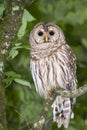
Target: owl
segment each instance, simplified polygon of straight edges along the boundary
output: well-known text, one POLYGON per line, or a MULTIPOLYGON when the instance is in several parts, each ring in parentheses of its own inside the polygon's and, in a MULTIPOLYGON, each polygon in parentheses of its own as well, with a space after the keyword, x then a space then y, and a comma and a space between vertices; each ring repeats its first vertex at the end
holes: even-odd
MULTIPOLYGON (((52 23, 38 23, 33 29, 30 34, 29 38, 29 42, 31 47, 30 58, 31 56, 30 65, 31 71, 35 86, 36 90, 40 95, 45 97, 47 99, 49 96, 51 91, 55 89, 60 90, 60 89, 65 90, 76 90, 77 83, 76 74, 76 58, 71 48, 66 43, 64 35, 60 27, 52 23)), ((68 127, 70 119, 74 117, 74 112, 73 114, 72 108, 75 103, 75 98, 69 98, 61 97, 59 94, 55 99, 52 105, 53 115, 53 121, 57 122, 58 129, 62 125, 66 128, 68 127)))

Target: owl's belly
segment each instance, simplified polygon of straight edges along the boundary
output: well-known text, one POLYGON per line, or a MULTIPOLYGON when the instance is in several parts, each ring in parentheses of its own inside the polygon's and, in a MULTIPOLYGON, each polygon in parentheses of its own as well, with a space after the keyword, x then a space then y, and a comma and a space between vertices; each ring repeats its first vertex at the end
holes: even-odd
POLYGON ((56 54, 56 56, 54 55, 50 57, 46 57, 36 61, 31 60, 30 64, 31 68, 31 70, 33 78, 37 92, 39 92, 39 94, 44 96, 47 97, 50 90, 51 90, 57 87, 62 88, 64 88, 65 85, 63 77, 63 73, 64 73, 58 61, 58 58, 56 54))

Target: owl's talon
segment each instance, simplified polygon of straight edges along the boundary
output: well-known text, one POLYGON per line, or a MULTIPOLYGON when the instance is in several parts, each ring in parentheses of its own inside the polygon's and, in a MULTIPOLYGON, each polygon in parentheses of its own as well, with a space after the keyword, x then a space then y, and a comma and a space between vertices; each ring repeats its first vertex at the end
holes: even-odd
POLYGON ((51 96, 52 92, 50 89, 48 92, 47 98, 48 100, 51 96))

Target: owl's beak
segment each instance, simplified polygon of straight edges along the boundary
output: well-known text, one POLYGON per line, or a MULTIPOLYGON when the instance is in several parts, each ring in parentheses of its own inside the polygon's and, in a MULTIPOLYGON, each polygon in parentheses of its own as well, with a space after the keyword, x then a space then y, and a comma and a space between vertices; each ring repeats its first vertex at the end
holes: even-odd
POLYGON ((49 40, 49 36, 46 34, 44 38, 45 41, 47 42, 49 40))

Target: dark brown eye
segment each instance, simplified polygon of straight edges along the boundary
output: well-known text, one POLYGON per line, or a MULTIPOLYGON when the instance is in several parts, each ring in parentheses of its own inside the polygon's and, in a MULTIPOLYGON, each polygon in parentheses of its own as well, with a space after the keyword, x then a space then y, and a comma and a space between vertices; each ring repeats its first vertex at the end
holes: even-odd
POLYGON ((54 35, 54 31, 50 31, 49 33, 52 37, 54 35))
POLYGON ((40 30, 38 33, 39 36, 42 36, 43 34, 42 30, 41 32, 40 30))

